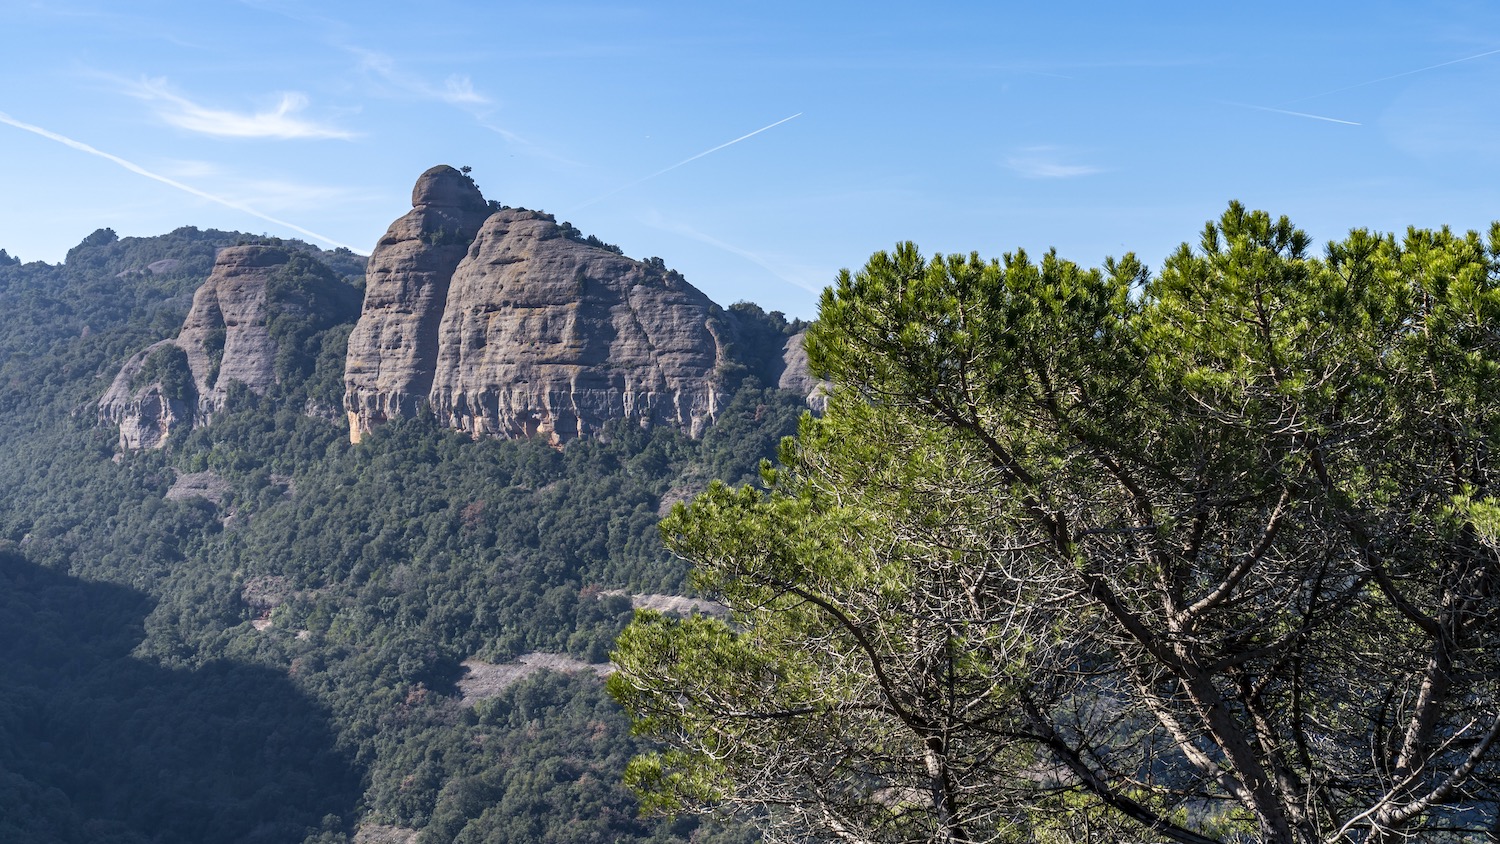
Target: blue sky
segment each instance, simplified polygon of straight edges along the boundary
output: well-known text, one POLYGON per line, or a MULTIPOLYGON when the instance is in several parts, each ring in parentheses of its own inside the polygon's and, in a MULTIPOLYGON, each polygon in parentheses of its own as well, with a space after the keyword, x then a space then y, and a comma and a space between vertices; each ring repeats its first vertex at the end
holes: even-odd
POLYGON ((911 239, 927 252, 1057 251, 1085 266, 1133 250, 1153 267, 1234 199, 1290 218, 1322 242, 1356 227, 1401 231, 1408 225, 1484 228, 1500 214, 1500 3, 1126 3, 556 2, 372 2, 0 0, 0 247, 23 259, 55 262, 93 229, 110 226, 122 236, 160 234, 184 224, 301 238, 367 252, 392 220, 406 211, 414 178, 433 164, 468 165, 489 199, 549 211, 637 257, 659 256, 720 303, 748 300, 797 316, 814 317, 818 290, 877 250, 911 239))

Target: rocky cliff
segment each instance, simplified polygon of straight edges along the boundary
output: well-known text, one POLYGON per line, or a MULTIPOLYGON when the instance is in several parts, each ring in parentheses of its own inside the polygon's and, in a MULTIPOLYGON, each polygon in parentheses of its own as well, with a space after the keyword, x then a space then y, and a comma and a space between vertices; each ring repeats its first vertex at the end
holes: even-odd
POLYGON ((821 413, 826 410, 828 382, 818 378, 813 374, 804 344, 807 332, 805 328, 788 337, 782 347, 781 371, 777 380, 777 388, 801 395, 812 410, 821 413))
POLYGON ((414 210, 396 222, 373 254, 364 311, 349 343, 345 403, 354 440, 385 419, 411 413, 423 398, 443 424, 478 435, 543 436, 557 443, 594 432, 613 420, 678 427, 695 435, 712 421, 722 398, 727 326, 717 305, 659 262, 642 263, 585 240, 544 213, 514 209, 495 210, 468 238, 472 216, 449 229, 468 250, 454 263, 453 241, 423 237, 438 211, 458 220, 457 209, 480 209, 484 203, 465 176, 441 166, 423 174, 414 191, 414 210))
POLYGON ((476 435, 545 436, 557 442, 594 432, 607 422, 623 418, 644 425, 670 425, 697 434, 716 414, 722 388, 717 372, 725 351, 715 304, 673 272, 567 238, 549 216, 532 211, 502 210, 489 218, 455 273, 439 330, 439 354, 430 400, 441 421, 476 435))
POLYGON ((261 394, 290 378, 306 377, 312 370, 309 347, 329 326, 352 319, 358 294, 318 261, 306 255, 273 246, 253 245, 220 248, 210 275, 193 297, 193 304, 177 337, 156 343, 127 361, 99 403, 100 420, 120 427, 122 448, 159 448, 175 429, 205 424, 223 407, 235 383, 261 394))
POLYGON ((424 172, 413 190, 411 211, 394 222, 373 249, 366 270, 366 289, 362 314, 349 339, 345 373, 346 404, 353 436, 389 418, 413 415, 419 403, 427 400, 437 366, 439 324, 443 316, 452 276, 490 212, 486 202, 469 178, 445 164, 424 172))
MULTIPOLYGON (((223 408, 236 383, 261 395, 274 390, 288 398, 313 372, 320 337, 333 325, 358 320, 333 354, 342 354, 342 403, 354 441, 383 422, 429 408, 444 425, 478 436, 543 437, 556 444, 594 433, 616 421, 676 427, 696 437, 714 420, 728 393, 746 378, 808 395, 818 387, 807 373, 800 334, 781 317, 745 303, 723 310, 658 259, 636 261, 544 213, 488 203, 468 176, 446 165, 422 173, 412 192, 412 209, 391 225, 368 259, 362 310, 357 294, 322 263, 300 251, 265 245, 222 248, 177 337, 161 341, 128 360, 99 404, 100 421, 119 426, 124 449, 157 448, 176 430, 204 424, 223 408)), ((308 394, 307 407, 327 407, 308 394)))

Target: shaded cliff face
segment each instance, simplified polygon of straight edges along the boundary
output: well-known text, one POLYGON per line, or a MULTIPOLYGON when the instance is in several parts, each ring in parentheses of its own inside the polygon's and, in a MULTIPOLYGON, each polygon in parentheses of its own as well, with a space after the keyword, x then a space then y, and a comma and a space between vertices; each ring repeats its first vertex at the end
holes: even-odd
POLYGON ((352 431, 357 433, 391 417, 411 416, 430 391, 438 358, 438 331, 453 274, 489 213, 488 205, 471 180, 453 168, 442 164, 425 172, 414 186, 411 211, 393 223, 372 251, 366 270, 366 290, 362 314, 349 340, 345 374, 345 404, 352 431))
POLYGON ((254 245, 223 248, 218 252, 212 272, 194 296, 192 306, 177 337, 154 344, 127 361, 99 403, 100 421, 120 426, 123 449, 160 448, 174 430, 206 424, 224 405, 235 383, 261 394, 288 379, 306 376, 312 368, 309 349, 319 332, 352 318, 357 307, 357 293, 313 258, 276 247, 254 245))
POLYGON ((820 414, 826 410, 829 383, 818 378, 812 372, 805 347, 806 331, 805 329, 788 337, 782 349, 782 370, 777 383, 778 388, 800 395, 804 398, 810 409, 820 414))
POLYGON ((715 417, 721 397, 717 373, 724 354, 713 302, 673 272, 569 239, 547 214, 506 209, 490 217, 454 275, 439 332, 438 366, 430 395, 432 408, 444 424, 478 435, 546 436, 556 443, 591 433, 613 420, 679 427, 696 436, 715 417))

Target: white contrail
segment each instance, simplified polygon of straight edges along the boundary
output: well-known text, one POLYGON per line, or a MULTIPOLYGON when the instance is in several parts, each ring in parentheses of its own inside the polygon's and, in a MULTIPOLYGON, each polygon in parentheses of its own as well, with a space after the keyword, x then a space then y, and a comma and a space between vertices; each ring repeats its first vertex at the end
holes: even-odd
POLYGON ((745 140, 801 116, 804 113, 800 112, 756 130, 697 154, 653 173, 649 175, 581 203, 563 213, 569 213, 596 203, 649 180, 660 176, 703 157, 745 140))
POLYGON ((1302 97, 1288 102, 1290 104, 1359 88, 1455 64, 1474 60, 1493 55, 1500 54, 1500 49, 1495 49, 1477 54, 1436 64, 1429 66, 1392 75, 1302 97))
POLYGON ((195 196, 289 229, 330 245, 349 249, 360 254, 365 253, 352 247, 297 225, 265 214, 241 203, 214 195, 145 169, 134 163, 81 142, 18 120, 0 111, 0 122, 54 141, 79 151, 108 160, 132 172, 195 196))
POLYGON ((1246 108, 1288 115, 1353 126, 1361 126, 1361 123, 1335 118, 1290 110, 1257 105, 1240 103, 1230 103, 1246 108))

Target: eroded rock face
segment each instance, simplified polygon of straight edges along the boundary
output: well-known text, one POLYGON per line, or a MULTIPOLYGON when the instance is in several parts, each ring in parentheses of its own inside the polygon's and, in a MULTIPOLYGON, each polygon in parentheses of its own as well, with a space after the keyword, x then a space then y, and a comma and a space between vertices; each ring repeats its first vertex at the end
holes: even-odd
POLYGON ((679 427, 696 435, 712 421, 722 397, 718 375, 725 349, 712 301, 662 265, 638 262, 574 238, 548 214, 515 209, 489 210, 470 180, 451 168, 439 167, 424 173, 413 192, 414 210, 395 223, 370 257, 364 313, 349 340, 345 404, 354 441, 386 419, 411 415, 424 400, 444 424, 478 436, 545 437, 556 443, 591 434, 614 420, 679 427), (431 237, 433 231, 456 232, 456 240, 431 237))
POLYGON ((806 330, 798 332, 787 339, 782 352, 782 362, 783 368, 777 385, 779 389, 790 391, 804 397, 810 409, 820 413, 826 410, 827 401, 826 394, 828 383, 816 377, 812 372, 805 347, 806 330))
POLYGON ((237 246, 219 250, 212 274, 195 294, 193 304, 175 343, 185 351, 199 398, 198 413, 208 417, 222 408, 229 384, 238 381, 257 393, 275 384, 274 362, 276 349, 267 325, 267 287, 272 273, 290 260, 289 254, 281 249, 263 246, 237 246))
POLYGON ((438 367, 429 400, 442 423, 474 434, 525 437, 541 434, 556 443, 595 432, 609 421, 624 419, 644 425, 670 425, 697 435, 717 413, 720 396, 716 373, 723 356, 711 301, 675 273, 567 238, 550 216, 531 211, 503 210, 490 217, 453 278, 439 333, 438 367))
MULTIPOLYGON (((99 417, 101 422, 119 426, 121 448, 154 449, 162 447, 171 433, 181 427, 191 427, 195 408, 195 395, 185 390, 176 390, 174 395, 168 395, 169 389, 160 377, 145 373, 147 361, 157 362, 167 358, 176 348, 174 341, 166 340, 153 345, 127 361, 100 402, 99 417)), ((185 383, 187 376, 183 371, 179 383, 185 383)))
POLYGON ((278 362, 281 343, 300 343, 309 333, 353 316, 355 292, 315 260, 274 246, 248 245, 219 249, 212 273, 195 294, 193 304, 177 337, 157 343, 127 361, 99 403, 100 421, 120 426, 122 449, 160 448, 174 430, 206 424, 225 404, 232 385, 238 383, 260 394, 276 384, 289 364, 285 357, 278 362), (278 340, 274 319, 280 319, 278 340))
POLYGON ((447 165, 432 168, 420 177, 412 193, 413 209, 392 224, 373 250, 367 266, 364 307, 359 321, 350 337, 345 372, 346 404, 352 437, 389 418, 412 415, 429 394, 437 364, 439 327, 454 272, 490 211, 486 202, 470 179, 447 165))

